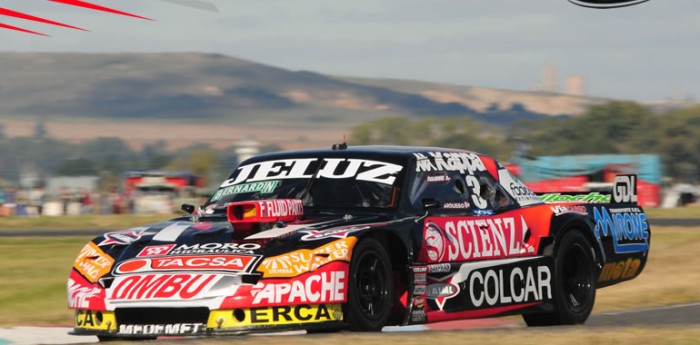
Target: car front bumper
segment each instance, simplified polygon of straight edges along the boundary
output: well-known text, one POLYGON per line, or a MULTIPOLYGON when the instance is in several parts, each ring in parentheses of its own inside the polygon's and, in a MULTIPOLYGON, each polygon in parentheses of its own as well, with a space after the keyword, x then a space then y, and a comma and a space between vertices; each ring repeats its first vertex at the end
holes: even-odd
POLYGON ((341 304, 302 304, 298 305, 214 310, 203 308, 118 308, 114 311, 76 310, 73 335, 91 335, 130 338, 162 336, 205 336, 298 329, 333 328, 343 325, 343 313, 341 304))

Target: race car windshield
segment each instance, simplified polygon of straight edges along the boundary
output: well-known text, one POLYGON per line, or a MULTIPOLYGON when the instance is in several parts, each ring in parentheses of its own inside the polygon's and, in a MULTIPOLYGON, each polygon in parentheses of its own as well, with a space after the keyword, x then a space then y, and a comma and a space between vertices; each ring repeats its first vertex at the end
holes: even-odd
POLYGON ((348 208, 383 208, 392 207, 395 196, 394 185, 402 169, 401 165, 386 162, 360 159, 328 158, 300 158, 257 162, 240 166, 220 187, 206 204, 205 209, 221 208, 232 202, 269 199, 302 199, 305 207, 321 209, 348 208))

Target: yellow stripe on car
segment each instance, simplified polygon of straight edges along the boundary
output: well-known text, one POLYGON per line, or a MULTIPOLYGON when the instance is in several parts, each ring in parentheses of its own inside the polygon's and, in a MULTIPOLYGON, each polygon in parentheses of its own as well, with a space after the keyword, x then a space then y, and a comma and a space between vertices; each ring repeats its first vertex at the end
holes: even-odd
POLYGON ((116 319, 114 313, 115 312, 107 311, 75 310, 75 329, 82 329, 106 331, 117 330, 116 319))
POLYGON ((343 321, 343 316, 342 309, 340 304, 323 304, 313 305, 303 304, 301 305, 266 307, 226 310, 215 310, 210 313, 208 324, 208 328, 215 329, 235 328, 247 326, 278 325, 285 325, 315 323, 333 321, 343 321))

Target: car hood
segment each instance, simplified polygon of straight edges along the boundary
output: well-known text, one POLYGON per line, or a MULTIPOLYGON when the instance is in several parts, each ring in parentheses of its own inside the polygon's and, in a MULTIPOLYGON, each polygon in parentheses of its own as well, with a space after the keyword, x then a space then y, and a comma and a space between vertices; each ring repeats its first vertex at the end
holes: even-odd
MULTIPOLYGON (((74 308, 95 308, 99 310, 114 310, 119 307, 205 306, 213 310, 224 305, 238 307, 243 304, 235 298, 251 299, 250 289, 261 279, 272 277, 287 277, 289 273, 280 266, 285 261, 283 257, 292 253, 307 254, 318 251, 320 256, 313 263, 323 262, 332 268, 332 261, 341 260, 337 265, 347 265, 354 240, 348 236, 360 236, 361 232, 396 221, 386 216, 324 216, 292 222, 267 225, 263 231, 241 231, 223 218, 212 218, 197 222, 184 218, 108 233, 97 237, 83 248, 75 262, 69 281, 69 303, 74 308)), ((312 270, 317 266, 309 266, 304 272, 312 270)))
MULTIPOLYGON (((325 216, 288 223, 269 224, 262 230, 237 230, 237 226, 233 225, 227 221, 203 221, 195 222, 182 218, 119 231, 110 232, 96 238, 92 241, 115 260, 113 274, 126 273, 119 269, 118 263, 131 259, 164 256, 226 254, 261 256, 277 255, 294 249, 317 246, 333 239, 344 238, 351 234, 386 224, 392 220, 388 216, 325 216)), ((255 267, 245 267, 249 270, 255 267)))

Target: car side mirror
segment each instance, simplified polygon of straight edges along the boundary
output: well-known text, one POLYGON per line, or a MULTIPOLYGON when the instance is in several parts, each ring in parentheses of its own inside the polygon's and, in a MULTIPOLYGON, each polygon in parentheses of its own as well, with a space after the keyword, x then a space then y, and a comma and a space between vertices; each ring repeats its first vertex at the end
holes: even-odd
POLYGON ((422 199, 422 203, 423 209, 427 211, 428 210, 440 208, 441 206, 440 202, 438 200, 430 198, 431 199, 422 199))
POLYGON ((195 210, 195 206, 190 204, 182 204, 180 208, 183 212, 184 211, 189 214, 193 214, 193 213, 195 210))

